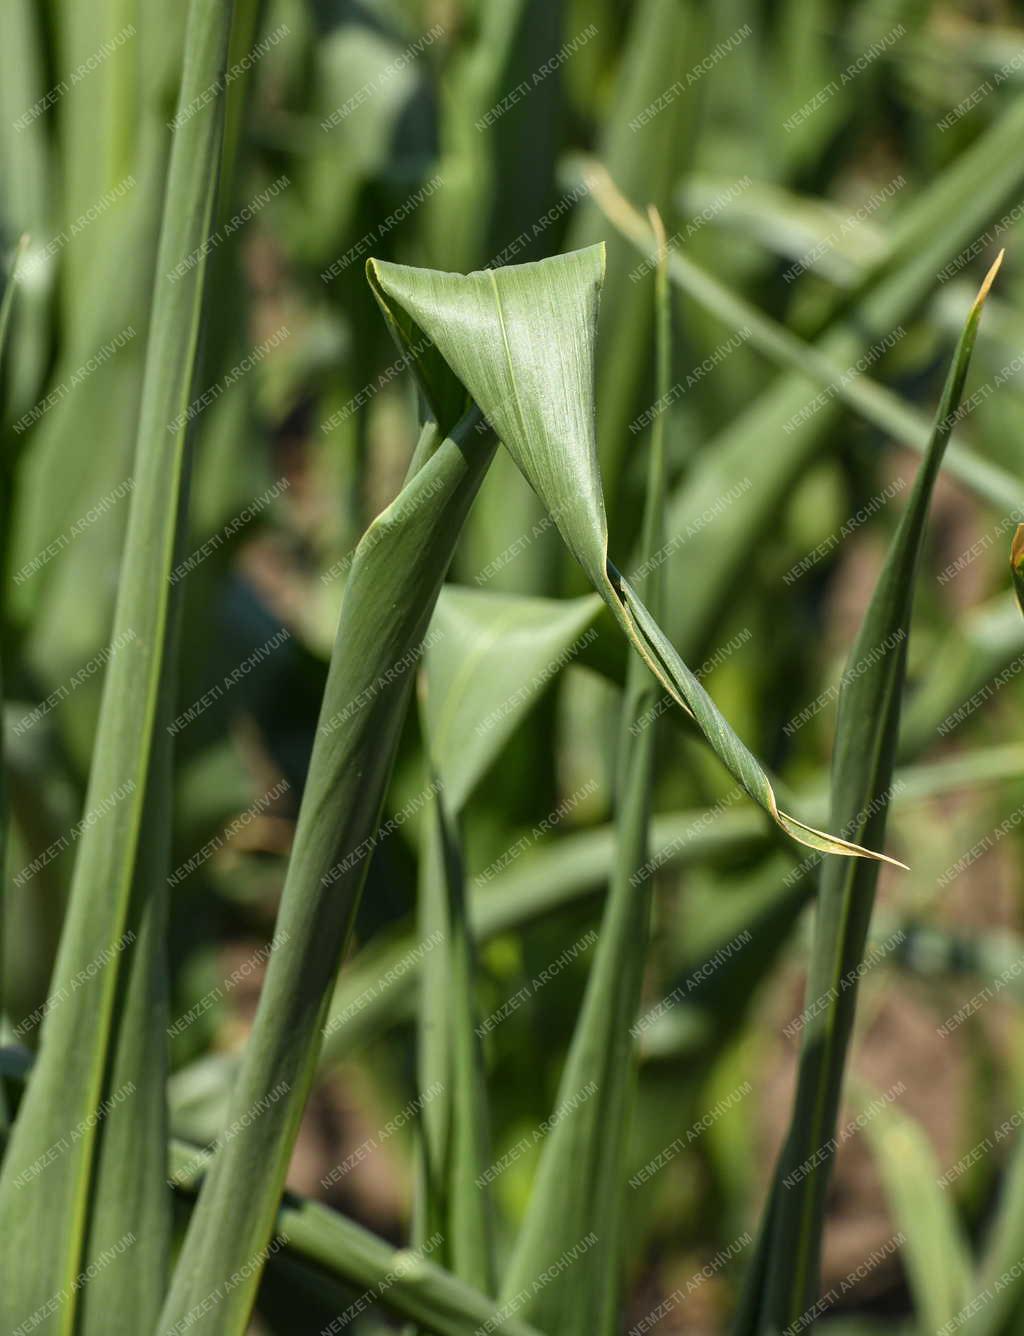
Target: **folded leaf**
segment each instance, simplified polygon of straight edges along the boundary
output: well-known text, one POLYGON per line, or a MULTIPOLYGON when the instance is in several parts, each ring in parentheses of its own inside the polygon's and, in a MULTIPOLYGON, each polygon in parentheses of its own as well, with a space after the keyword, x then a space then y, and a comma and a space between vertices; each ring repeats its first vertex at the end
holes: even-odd
POLYGON ((728 724, 647 611, 632 584, 608 559, 607 525, 596 448, 594 412, 594 360, 599 296, 604 266, 604 247, 595 247, 531 264, 458 276, 377 261, 369 263, 379 300, 391 310, 394 323, 419 331, 429 340, 431 363, 421 376, 436 376, 435 350, 494 427, 527 480, 542 499, 566 543, 610 609, 635 650, 674 699, 695 720, 711 747, 745 790, 794 840, 825 852, 890 860, 780 813, 768 775, 728 724))

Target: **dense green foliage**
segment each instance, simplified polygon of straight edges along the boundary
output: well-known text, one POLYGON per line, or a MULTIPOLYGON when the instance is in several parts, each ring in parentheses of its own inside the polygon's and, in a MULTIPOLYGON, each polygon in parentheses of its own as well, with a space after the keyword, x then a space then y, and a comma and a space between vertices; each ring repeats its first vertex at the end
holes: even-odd
POLYGON ((1024 455, 1021 438, 1024 27, 1009 5, 961 0, 723 0, 197 0, 160 10, 136 0, 7 0, 0 86, 0 322, 3 761, 0 777, 0 1336, 321 1336, 346 1330, 472 1336, 796 1335, 817 1322, 843 1336, 1014 1336, 1024 1323, 1022 715, 1024 455))

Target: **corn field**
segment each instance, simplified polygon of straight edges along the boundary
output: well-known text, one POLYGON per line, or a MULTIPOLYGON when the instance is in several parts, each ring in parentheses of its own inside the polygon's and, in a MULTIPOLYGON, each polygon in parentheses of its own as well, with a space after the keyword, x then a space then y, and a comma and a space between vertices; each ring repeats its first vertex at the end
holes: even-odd
POLYGON ((0 1336, 798 1336, 1017 1336, 1024 1331, 1024 441, 1024 15, 1004 0, 321 0, 5 0, 0 85, 0 669, 4 691, 0 793, 0 1336))

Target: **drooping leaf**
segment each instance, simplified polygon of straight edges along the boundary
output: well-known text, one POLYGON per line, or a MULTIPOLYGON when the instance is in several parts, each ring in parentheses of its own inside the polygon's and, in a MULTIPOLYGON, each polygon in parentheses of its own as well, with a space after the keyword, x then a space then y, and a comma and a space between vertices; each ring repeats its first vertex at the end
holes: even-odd
POLYGON ((681 707, 692 716, 721 761, 753 799, 795 840, 826 852, 882 858, 833 835, 821 832, 780 811, 768 775, 732 729, 652 618, 631 583, 607 558, 607 529, 594 432, 594 355, 599 294, 604 267, 602 246, 536 263, 458 276, 381 262, 370 262, 380 298, 423 332, 492 425, 555 521, 561 535, 622 628, 632 646, 681 707))
MULTIPOLYGON (((531 1295, 523 1310, 538 1327, 572 1336, 612 1336, 617 1329, 622 1279, 623 1174, 633 1085, 633 1021, 639 1006, 647 951, 653 887, 648 861, 656 729, 647 718, 660 693, 640 656, 631 656, 628 667, 617 763, 616 850, 598 945, 559 1087, 555 1110, 569 1109, 546 1138, 530 1200, 502 1286, 505 1300, 530 1290, 532 1280, 592 1233, 597 1242, 569 1269, 531 1295)), ((639 580, 655 617, 661 615, 664 598, 664 573, 656 558, 665 543, 665 416, 657 417, 650 437, 639 580)), ((655 311, 658 393, 668 392, 671 363, 670 314, 664 233, 658 215, 652 210, 660 241, 655 288, 655 311)))

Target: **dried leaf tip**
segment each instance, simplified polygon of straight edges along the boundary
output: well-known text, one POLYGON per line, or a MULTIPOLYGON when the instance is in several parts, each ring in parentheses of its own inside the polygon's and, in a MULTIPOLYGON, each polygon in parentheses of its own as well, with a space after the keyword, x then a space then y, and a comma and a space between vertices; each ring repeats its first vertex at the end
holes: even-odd
POLYGON ((903 871, 910 872, 911 868, 906 864, 896 858, 884 854, 876 856, 877 860, 888 864, 903 871))
POLYGON ((998 255, 989 270, 980 288, 974 304, 974 311, 979 310, 986 300, 992 285, 1001 267, 1005 254, 1005 249, 1001 249, 998 255))

